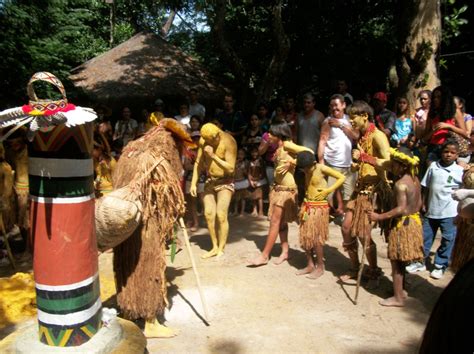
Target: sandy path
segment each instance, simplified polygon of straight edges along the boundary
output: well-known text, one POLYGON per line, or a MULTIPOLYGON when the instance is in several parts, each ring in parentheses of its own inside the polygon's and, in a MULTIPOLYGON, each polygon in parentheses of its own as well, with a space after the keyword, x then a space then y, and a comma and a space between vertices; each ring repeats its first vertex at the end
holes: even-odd
MULTIPOLYGON (((210 311, 210 324, 206 325, 201 317, 203 313, 190 261, 185 251, 180 252, 168 269, 169 289, 171 308, 166 314, 166 325, 179 330, 180 334, 175 338, 149 340, 148 349, 151 353, 285 353, 293 352, 318 353, 415 353, 431 309, 442 290, 453 276, 449 273, 441 280, 429 279, 429 272, 408 276, 408 292, 410 297, 404 309, 385 308, 378 305, 379 299, 391 296, 390 264, 386 256, 386 247, 380 236, 373 234, 378 246, 379 262, 385 274, 378 289, 371 292, 361 288, 358 306, 351 303, 355 292, 355 282, 341 287, 336 278, 348 268, 349 262, 342 250, 339 226, 330 225, 330 240, 325 248, 326 262, 326 274, 316 281, 296 276, 295 271, 305 265, 305 255, 298 246, 298 229, 296 223, 290 226, 289 238, 292 251, 290 261, 279 266, 269 265, 255 269, 245 267, 245 260, 263 246, 269 222, 247 216, 242 218, 232 217, 230 221, 230 234, 225 258, 220 260, 202 260, 198 257, 211 245, 206 229, 201 229, 190 238, 210 311)), ((101 273, 107 278, 111 277, 111 254, 103 254, 101 258, 101 273)), ((274 248, 274 256, 279 254, 279 245, 274 248)))

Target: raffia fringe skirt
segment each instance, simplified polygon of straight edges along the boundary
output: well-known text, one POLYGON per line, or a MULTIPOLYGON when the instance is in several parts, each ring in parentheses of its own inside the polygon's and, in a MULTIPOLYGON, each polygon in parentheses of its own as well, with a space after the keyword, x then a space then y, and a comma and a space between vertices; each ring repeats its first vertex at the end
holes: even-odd
POLYGON ((166 266, 165 251, 165 235, 160 235, 156 222, 151 218, 147 225, 143 225, 137 228, 131 236, 114 249, 114 266, 116 278, 117 294, 117 302, 123 313, 126 318, 132 320, 136 320, 142 318, 148 321, 156 320, 156 316, 163 314, 166 304, 166 297, 167 293, 165 273, 166 266))
POLYGON ((396 261, 412 261, 420 259, 423 259, 423 242, 422 225, 412 218, 407 217, 402 221, 398 227, 396 226, 391 229, 388 238, 388 259, 396 261))
POLYGON ((464 265, 474 258, 474 220, 469 220, 462 218, 457 227, 457 232, 454 246, 452 254, 452 261, 451 265, 452 269, 456 272, 461 269, 464 265))
POLYGON ((366 212, 373 209, 373 195, 365 194, 358 194, 356 198, 348 203, 347 208, 353 211, 353 216, 351 228, 351 236, 356 237, 363 238, 371 235, 372 226, 370 221, 366 212))
POLYGON ((275 186, 271 191, 269 195, 270 204, 268 214, 270 219, 272 214, 275 206, 281 207, 283 209, 282 213, 281 224, 297 221, 298 217, 297 212, 297 189, 275 186))
POLYGON ((311 251, 316 245, 324 245, 328 238, 329 230, 329 209, 327 206, 319 207, 310 207, 308 208, 303 206, 300 215, 300 236, 299 238, 301 247, 306 251, 311 251))

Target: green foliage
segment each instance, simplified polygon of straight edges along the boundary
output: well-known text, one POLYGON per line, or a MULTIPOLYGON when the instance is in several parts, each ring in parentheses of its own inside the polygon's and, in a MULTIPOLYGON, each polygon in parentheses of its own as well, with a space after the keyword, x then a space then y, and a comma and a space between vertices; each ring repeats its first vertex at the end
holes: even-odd
POLYGON ((461 30, 464 25, 468 24, 468 20, 462 17, 466 12, 468 8, 468 5, 463 5, 460 7, 456 7, 456 0, 444 0, 445 13, 443 19, 443 29, 442 38, 442 42, 449 45, 452 40, 457 37, 461 34, 461 30))
POLYGON ((3 91, 0 100, 1 105, 25 102, 25 86, 31 75, 38 71, 51 71, 65 83, 70 70, 74 67, 104 51, 108 48, 107 39, 108 34, 107 21, 107 8, 101 1, 67 0, 14 1, 10 0, 5 2, 0 14, 0 50, 3 54, 0 58, 0 74, 2 87, 9 89, 3 91))

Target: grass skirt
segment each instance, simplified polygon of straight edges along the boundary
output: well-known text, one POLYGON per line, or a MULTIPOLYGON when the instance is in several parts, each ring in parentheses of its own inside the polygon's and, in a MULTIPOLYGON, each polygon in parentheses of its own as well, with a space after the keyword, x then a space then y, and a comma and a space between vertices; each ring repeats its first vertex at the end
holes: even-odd
POLYGON ((295 189, 278 186, 275 186, 271 191, 269 197, 270 202, 268 214, 270 220, 275 206, 281 207, 283 209, 280 224, 289 223, 298 220, 297 209, 297 190, 295 189))
POLYGON ((351 228, 351 236, 361 238, 368 237, 370 238, 372 228, 372 224, 369 220, 367 210, 373 210, 373 195, 365 194, 358 194, 356 198, 348 203, 347 208, 353 211, 353 216, 351 228))
POLYGON ((456 272, 461 269, 464 265, 474 258, 474 220, 461 218, 457 226, 457 232, 454 246, 451 259, 452 258, 451 264, 452 270, 456 272))
POLYGON ((316 245, 324 245, 328 238, 329 230, 329 209, 327 206, 317 207, 306 207, 304 202, 300 216, 300 236, 299 238, 301 247, 306 251, 311 251, 316 245))
POLYGON ((390 231, 388 239, 388 259, 395 261, 401 261, 405 262, 423 259, 423 239, 421 222, 417 222, 413 217, 404 217, 397 223, 390 231))

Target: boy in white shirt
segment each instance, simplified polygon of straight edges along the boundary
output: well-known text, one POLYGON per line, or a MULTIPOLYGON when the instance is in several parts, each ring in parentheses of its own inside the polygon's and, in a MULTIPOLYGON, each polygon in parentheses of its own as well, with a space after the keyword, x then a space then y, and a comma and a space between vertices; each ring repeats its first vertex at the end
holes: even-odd
MULTIPOLYGON (((421 184, 425 188, 424 193, 424 200, 423 207, 425 211, 423 223, 424 251, 425 259, 429 257, 431 248, 438 229, 441 229, 442 236, 440 245, 436 251, 434 263, 434 268, 431 273, 431 277, 437 279, 442 278, 447 267, 450 258, 456 235, 456 228, 454 221, 457 215, 457 208, 458 202, 452 198, 452 191, 461 187, 462 182, 463 168, 456 164, 459 147, 457 143, 452 141, 448 141, 442 146, 441 159, 431 164, 426 172, 421 184)), ((418 271, 426 270, 424 263, 420 262, 416 262, 409 266, 418 271)), ((410 273, 415 272, 411 269, 407 269, 410 273)))

